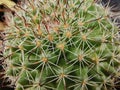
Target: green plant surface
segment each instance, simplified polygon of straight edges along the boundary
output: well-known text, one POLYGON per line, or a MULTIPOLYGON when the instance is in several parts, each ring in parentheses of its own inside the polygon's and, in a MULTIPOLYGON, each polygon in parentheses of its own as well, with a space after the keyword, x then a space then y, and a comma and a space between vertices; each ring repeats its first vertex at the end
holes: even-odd
POLYGON ((117 29, 110 21, 106 11, 105 11, 90 0, 43 0, 45 1, 37 0, 28 0, 28 1, 24 9, 19 13, 17 15, 14 19, 14 25, 9 28, 6 32, 7 33, 6 50, 4 54, 7 57, 8 67, 6 72, 8 76, 12 78, 16 86, 16 90, 115 90, 116 87, 120 87, 120 85, 116 83, 117 79, 120 75, 118 71, 120 67, 120 42, 115 39, 115 34, 117 33, 117 29))

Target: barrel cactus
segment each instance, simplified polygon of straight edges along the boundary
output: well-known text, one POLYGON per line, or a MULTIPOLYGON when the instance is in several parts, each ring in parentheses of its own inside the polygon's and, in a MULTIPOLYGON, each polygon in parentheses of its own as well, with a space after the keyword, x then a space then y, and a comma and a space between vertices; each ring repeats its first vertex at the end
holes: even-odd
POLYGON ((120 74, 119 70, 120 68, 120 42, 116 39, 117 27, 115 27, 109 19, 109 15, 107 14, 107 10, 104 11, 103 9, 92 2, 94 0, 27 0, 25 7, 18 7, 22 10, 20 12, 16 12, 16 16, 15 16, 13 25, 7 28, 6 33, 6 39, 4 56, 8 59, 6 59, 7 66, 6 71, 6 75, 11 79, 15 86, 15 90, 115 90, 119 90, 120 86, 119 80, 120 74))

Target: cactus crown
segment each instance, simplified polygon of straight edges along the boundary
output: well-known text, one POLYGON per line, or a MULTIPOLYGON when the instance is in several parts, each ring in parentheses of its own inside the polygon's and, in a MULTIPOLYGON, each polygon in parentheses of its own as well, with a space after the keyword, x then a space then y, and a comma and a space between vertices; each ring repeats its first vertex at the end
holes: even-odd
POLYGON ((116 27, 112 24, 108 18, 107 11, 105 13, 102 8, 98 7, 90 0, 32 0, 28 0, 27 4, 22 10, 14 19, 14 25, 8 28, 10 29, 6 31, 6 39, 7 37, 6 46, 6 50, 4 54, 8 58, 7 62, 8 66, 6 73, 8 76, 12 78, 16 86, 16 90, 111 90, 115 89, 118 84, 114 84, 117 80, 116 78, 120 76, 118 70, 120 62, 120 44, 115 38, 115 34, 117 31, 116 27))

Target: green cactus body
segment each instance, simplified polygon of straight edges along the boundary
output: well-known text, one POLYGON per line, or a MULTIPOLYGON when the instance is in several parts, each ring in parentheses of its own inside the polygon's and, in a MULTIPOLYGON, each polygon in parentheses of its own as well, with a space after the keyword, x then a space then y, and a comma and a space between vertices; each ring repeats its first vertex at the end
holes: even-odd
POLYGON ((8 67, 6 72, 8 76, 12 78, 16 86, 16 90, 115 90, 115 88, 120 86, 119 84, 115 84, 116 78, 120 75, 118 71, 120 64, 120 44, 115 38, 115 33, 117 32, 117 28, 112 24, 108 18, 107 13, 103 11, 103 9, 97 6, 90 0, 42 0, 44 1, 38 0, 28 0, 24 10, 20 12, 19 16, 15 16, 14 25, 9 28, 6 32, 7 33, 6 50, 4 54, 7 56, 9 55, 8 60, 8 67))

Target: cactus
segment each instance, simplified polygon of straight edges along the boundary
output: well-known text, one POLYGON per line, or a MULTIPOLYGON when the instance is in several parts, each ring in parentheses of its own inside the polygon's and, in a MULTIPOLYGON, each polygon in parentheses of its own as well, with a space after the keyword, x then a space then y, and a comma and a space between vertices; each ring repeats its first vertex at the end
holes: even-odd
POLYGON ((18 12, 14 20, 14 24, 6 30, 6 37, 7 39, 5 45, 5 50, 4 54, 7 58, 8 56, 7 63, 6 75, 10 77, 15 85, 17 90, 114 90, 118 89, 119 90, 120 86, 119 80, 120 74, 119 70, 120 68, 120 43, 115 37, 116 32, 118 31, 116 27, 112 24, 106 11, 105 11, 90 0, 28 0, 24 8, 19 8, 23 10, 18 12))

